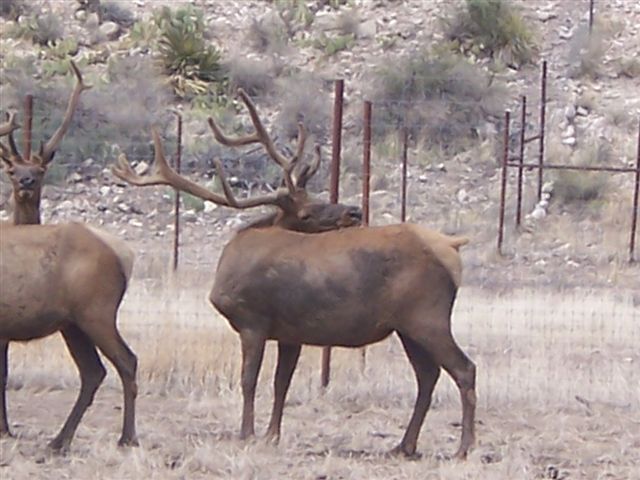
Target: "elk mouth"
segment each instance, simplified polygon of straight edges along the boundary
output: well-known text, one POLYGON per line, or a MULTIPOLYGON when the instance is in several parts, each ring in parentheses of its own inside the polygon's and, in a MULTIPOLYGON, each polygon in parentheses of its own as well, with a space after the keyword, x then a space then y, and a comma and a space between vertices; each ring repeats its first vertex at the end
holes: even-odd
POLYGON ((349 207, 343 215, 341 219, 339 220, 338 225, 341 228, 346 228, 355 226, 359 226, 362 224, 363 214, 362 210, 357 207, 349 207))
POLYGON ((24 188, 19 188, 17 192, 17 195, 20 200, 29 200, 33 198, 35 194, 35 193, 34 189, 30 188, 26 188, 22 187, 24 188))

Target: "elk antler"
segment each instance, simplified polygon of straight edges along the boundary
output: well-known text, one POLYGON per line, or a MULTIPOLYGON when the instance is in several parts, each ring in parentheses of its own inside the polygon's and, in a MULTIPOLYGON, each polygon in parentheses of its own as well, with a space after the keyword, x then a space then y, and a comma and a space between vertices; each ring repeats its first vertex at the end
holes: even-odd
POLYGON ((249 135, 241 137, 230 137, 224 134, 212 117, 209 117, 208 122, 216 140, 223 145, 234 147, 257 143, 262 144, 271 158, 283 169, 284 175, 284 181, 290 193, 294 194, 296 190, 296 185, 291 177, 291 172, 303 154, 306 137, 306 131, 302 123, 298 123, 298 141, 296 153, 291 160, 287 160, 282 154, 278 152, 272 140, 263 125, 258 115, 255 105, 247 94, 243 89, 238 89, 238 94, 245 104, 248 110, 256 132, 249 135))
POLYGON ((15 112, 11 112, 6 114, 7 122, 3 124, 0 124, 0 137, 7 135, 11 133, 20 127, 16 120, 16 116, 15 112))
POLYGON ((135 173, 125 155, 120 155, 116 165, 112 167, 113 174, 130 184, 138 186, 167 185, 205 200, 210 201, 219 205, 242 209, 263 205, 279 205, 283 196, 281 192, 276 191, 270 194, 239 200, 235 198, 226 177, 222 164, 218 159, 214 160, 218 176, 221 182, 225 196, 217 194, 180 175, 168 165, 161 140, 157 130, 152 128, 155 152, 153 171, 151 174, 142 176, 135 173))
POLYGON ((0 136, 8 136, 9 142, 9 148, 0 141, 0 156, 9 163, 25 163, 18 151, 13 134, 14 131, 20 127, 20 126, 15 119, 16 117, 15 111, 7 114, 7 123, 0 125, 0 136))
POLYGON ((91 88, 91 86, 84 83, 81 73, 75 63, 71 60, 70 65, 76 77, 77 81, 76 85, 69 99, 65 114, 61 124, 48 141, 40 147, 40 154, 42 165, 45 166, 51 161, 55 152, 69 127, 75 110, 78 104, 80 95, 83 91, 91 88))
POLYGON ((316 144, 314 151, 314 162, 310 165, 304 165, 300 168, 300 172, 294 180, 297 188, 301 189, 305 189, 307 183, 312 176, 316 174, 319 168, 321 161, 321 146, 316 144))

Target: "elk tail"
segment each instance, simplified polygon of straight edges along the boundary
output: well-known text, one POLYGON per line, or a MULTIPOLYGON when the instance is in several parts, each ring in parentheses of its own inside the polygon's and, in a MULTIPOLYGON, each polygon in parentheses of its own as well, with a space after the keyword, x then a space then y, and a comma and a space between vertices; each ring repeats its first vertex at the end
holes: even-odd
POLYGON ((471 240, 467 237, 459 236, 449 236, 448 239, 451 246, 452 247, 457 250, 461 247, 467 244, 471 240))

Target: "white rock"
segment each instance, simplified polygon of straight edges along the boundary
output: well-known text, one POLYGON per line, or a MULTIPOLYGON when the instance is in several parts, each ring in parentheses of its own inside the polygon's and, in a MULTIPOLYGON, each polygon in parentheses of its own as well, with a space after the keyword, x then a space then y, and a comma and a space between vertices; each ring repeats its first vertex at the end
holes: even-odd
POLYGON ((576 137, 575 136, 575 132, 576 134, 575 128, 573 125, 569 125, 566 129, 562 134, 562 138, 576 137))
POLYGON ((140 161, 135 167, 134 170, 137 175, 143 175, 148 172, 149 168, 149 164, 144 161, 140 161))
POLYGON ((422 183, 427 183, 428 181, 428 176, 426 174, 422 174, 418 176, 418 181, 422 183))
POLYGON ((546 211, 538 206, 536 206, 536 207, 530 215, 530 217, 536 220, 543 219, 546 215, 546 211))
POLYGON ((469 196, 465 189, 462 189, 457 192, 457 199, 459 203, 464 203, 469 200, 469 196))
POLYGON ((575 137, 571 137, 567 138, 564 138, 561 143, 565 145, 571 146, 575 146, 577 142, 575 137))
POLYGON ((565 116, 569 123, 572 123, 575 118, 576 114, 576 110, 575 106, 572 104, 568 106, 567 106, 565 110, 565 116))
POLYGON ((133 218, 128 221, 128 224, 134 227, 142 227, 143 225, 143 223, 136 219, 133 219, 133 218))
POLYGON ((551 194, 552 193, 554 188, 554 184, 553 181, 547 181, 549 182, 545 182, 542 187, 542 193, 547 193, 551 194))
POLYGON ((111 192, 111 190, 109 186, 104 185, 100 187, 99 191, 102 196, 106 196, 110 194, 111 192))
POLYGON ((218 207, 218 205, 214 203, 207 201, 206 201, 204 205, 204 211, 205 213, 209 213, 216 210, 218 207))
POLYGON ((119 25, 114 22, 109 21, 103 23, 99 28, 99 34, 109 40, 113 40, 117 39, 120 33, 120 29, 119 25))
POLYGON ((576 110, 576 114, 580 116, 588 116, 588 111, 585 107, 581 106, 578 106, 576 110))

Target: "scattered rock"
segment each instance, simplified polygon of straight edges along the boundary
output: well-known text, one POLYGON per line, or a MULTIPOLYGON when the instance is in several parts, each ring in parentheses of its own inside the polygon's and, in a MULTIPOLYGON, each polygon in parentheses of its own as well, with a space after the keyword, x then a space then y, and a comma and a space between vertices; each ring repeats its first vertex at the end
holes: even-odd
POLYGON ((140 161, 134 168, 135 173, 138 175, 142 175, 146 174, 149 170, 149 165, 148 163, 144 161, 140 161))
POLYGON ((120 26, 114 22, 109 21, 103 23, 99 28, 99 34, 110 41, 116 40, 120 34, 120 26))
POLYGON ((563 138, 561 143, 565 145, 571 146, 575 146, 577 142, 575 137, 570 137, 566 138, 563 138))
POLYGON ((458 191, 456 196, 459 203, 466 203, 468 200, 469 199, 469 195, 465 189, 461 189, 458 191))

